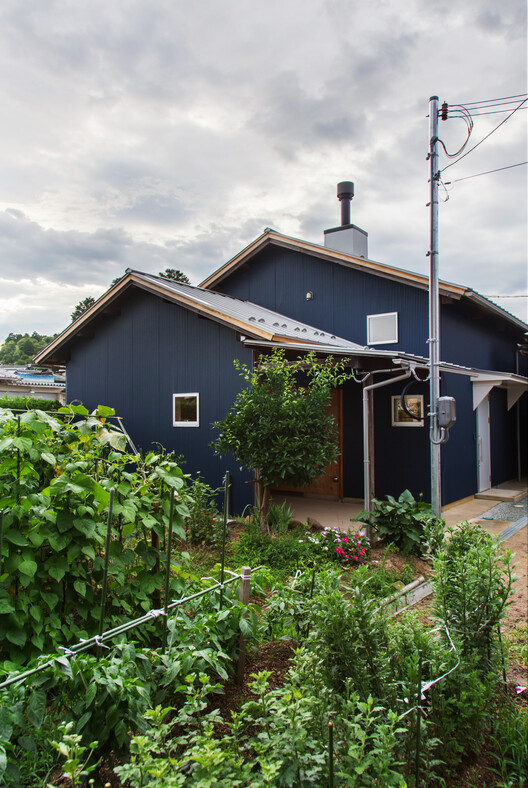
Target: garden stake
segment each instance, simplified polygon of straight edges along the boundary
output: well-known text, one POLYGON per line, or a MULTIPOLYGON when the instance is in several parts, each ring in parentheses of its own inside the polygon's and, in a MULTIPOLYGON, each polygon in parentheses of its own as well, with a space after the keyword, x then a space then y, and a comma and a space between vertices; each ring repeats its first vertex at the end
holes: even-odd
MULTIPOLYGON (((108 513, 107 528, 104 569, 102 589, 101 610, 100 618, 99 635, 100 639, 102 637, 104 630, 104 622, 106 601, 109 558, 111 534, 113 511, 114 489, 111 487, 108 513)), ((101 645, 98 648, 98 654, 101 655, 101 645)))
POLYGON ((329 721, 328 725, 329 735, 329 788, 333 788, 334 784, 333 761, 333 723, 329 721))
POLYGON ((167 622, 168 602, 169 596, 170 574, 171 546, 172 539, 173 521, 174 493, 174 488, 171 488, 170 507, 168 534, 167 557, 166 562, 165 585, 165 596, 164 607, 163 628, 162 653, 165 653, 167 638, 167 622))
POLYGON ((4 509, 0 510, 0 575, 2 574, 3 552, 3 523, 4 509))
POLYGON ((420 753, 421 713, 421 699, 422 691, 421 693, 422 673, 422 650, 418 650, 418 678, 417 701, 417 721, 416 744, 415 784, 415 788, 419 788, 420 753))
MULTIPOLYGON (((502 669, 503 679, 505 690, 507 686, 507 679, 505 666, 504 651, 501 635, 500 623, 497 627, 500 651, 501 655, 502 669)), ((1 531, 0 533, 0 539, 1 537, 1 531)))
MULTIPOLYGON (((21 504, 20 503, 20 450, 21 449, 17 448, 17 496, 16 494, 17 505, 21 504)), ((21 436, 20 435, 20 414, 17 418, 17 437, 21 436)))
MULTIPOLYGON (((315 565, 313 568, 312 575, 310 591, 310 599, 313 599, 315 580, 315 576, 316 570, 315 565)), ((308 638, 311 622, 309 621, 307 625, 305 636, 305 638, 308 638)))
POLYGON ((228 500, 228 493, 230 481, 230 476, 229 471, 226 470, 224 488, 224 501, 223 524, 222 544, 221 563, 220 592, 219 610, 222 611, 223 601, 224 568, 225 566, 225 548, 226 538, 227 522, 228 500))

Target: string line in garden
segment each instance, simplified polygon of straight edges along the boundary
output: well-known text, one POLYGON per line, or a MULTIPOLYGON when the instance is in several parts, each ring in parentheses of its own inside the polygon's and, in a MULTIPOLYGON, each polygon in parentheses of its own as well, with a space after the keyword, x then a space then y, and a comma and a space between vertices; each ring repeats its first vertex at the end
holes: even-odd
MULTIPOLYGON (((53 657, 41 665, 37 667, 7 679, 0 683, 0 690, 25 679, 42 671, 55 663, 83 652, 94 646, 109 648, 105 642, 142 625, 161 615, 165 616, 165 611, 154 609, 136 619, 125 623, 87 639, 83 639, 70 647, 59 647, 64 651, 64 655, 53 657)), ((206 594, 220 590, 222 584, 216 583, 215 585, 187 597, 172 601, 167 607, 168 612, 206 594)), ((243 578, 241 574, 232 573, 233 577, 223 581, 225 586, 243 578)), ((257 571, 263 567, 259 567, 252 571, 257 571)))

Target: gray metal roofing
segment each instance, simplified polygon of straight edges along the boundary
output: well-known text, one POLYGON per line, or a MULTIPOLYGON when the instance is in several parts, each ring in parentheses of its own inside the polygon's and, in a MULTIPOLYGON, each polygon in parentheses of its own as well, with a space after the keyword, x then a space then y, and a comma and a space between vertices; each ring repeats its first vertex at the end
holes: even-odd
POLYGON ((130 272, 147 283, 152 282, 178 294, 195 303, 197 307, 206 306, 213 309, 227 318, 231 317, 247 325, 248 333, 251 333, 252 327, 260 328, 276 336, 303 342, 308 342, 326 346, 330 345, 348 350, 368 350, 364 346, 326 332, 250 302, 240 300, 230 296, 191 285, 180 283, 157 276, 132 270, 130 272))

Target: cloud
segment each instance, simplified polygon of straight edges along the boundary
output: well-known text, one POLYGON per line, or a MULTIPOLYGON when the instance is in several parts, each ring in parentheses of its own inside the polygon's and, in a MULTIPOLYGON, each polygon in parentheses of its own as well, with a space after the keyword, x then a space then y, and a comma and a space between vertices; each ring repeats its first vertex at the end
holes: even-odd
MULTIPOLYGON (((428 97, 435 92, 451 104, 525 91, 526 24, 524 2, 486 0, 454 6, 444 0, 359 0, 353 4, 344 0, 269 0, 264 4, 249 4, 243 0, 205 0, 192 6, 161 0, 94 0, 88 4, 60 0, 4 0, 0 10, 0 66, 2 70, 3 144, 0 203, 0 275, 16 283, 44 277, 50 288, 19 285, 26 301, 19 314, 10 309, 10 319, 36 318, 57 307, 57 323, 69 316, 68 296, 52 296, 52 287, 79 287, 74 303, 131 267, 156 273, 167 267, 182 269, 197 283, 269 227, 322 243, 322 230, 340 223, 334 184, 349 178, 357 184, 351 220, 369 232, 371 256, 391 264, 426 272, 428 237, 427 187, 428 97)), ((489 290, 497 279, 507 288, 518 287, 525 274, 525 173, 520 170, 454 184, 440 214, 441 276, 489 290)), ((525 160, 526 112, 520 112, 459 164, 445 171, 445 181, 525 160)), ((448 150, 456 150, 465 138, 465 125, 454 120, 440 126, 448 150)), ((502 116, 477 117, 471 145, 489 132, 502 116)))

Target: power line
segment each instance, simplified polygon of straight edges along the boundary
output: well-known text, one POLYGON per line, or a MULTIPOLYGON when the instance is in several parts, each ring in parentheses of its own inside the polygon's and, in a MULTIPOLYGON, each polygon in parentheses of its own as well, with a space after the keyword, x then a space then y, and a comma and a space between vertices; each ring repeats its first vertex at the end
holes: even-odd
POLYGON ((498 102, 504 102, 511 99, 517 99, 526 97, 528 94, 524 93, 525 94, 516 94, 511 96, 501 97, 497 98, 471 102, 464 102, 461 106, 470 106, 478 104, 484 104, 498 102))
MULTIPOLYGON (((508 109, 499 110, 486 112, 471 112, 471 116, 474 117, 478 117, 487 115, 502 114, 509 111, 509 107, 508 109)), ((528 106, 523 106, 525 107, 521 107, 518 109, 528 109, 528 106)))
POLYGON ((443 185, 450 185, 454 183, 484 175, 493 173, 528 164, 528 161, 506 166, 488 171, 476 174, 453 180, 454 181, 447 182, 443 185))
POLYGON ((473 151, 487 139, 505 123, 516 112, 528 101, 528 96, 505 118, 491 131, 483 138, 465 153, 461 156, 455 161, 447 165, 443 170, 444 170, 457 163, 470 153, 473 151))

